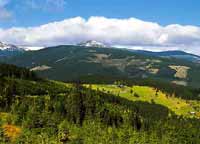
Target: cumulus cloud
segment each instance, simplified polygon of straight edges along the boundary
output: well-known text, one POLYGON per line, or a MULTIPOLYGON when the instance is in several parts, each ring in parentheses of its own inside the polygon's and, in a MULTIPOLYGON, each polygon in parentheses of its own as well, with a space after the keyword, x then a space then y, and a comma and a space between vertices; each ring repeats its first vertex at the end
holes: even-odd
POLYGON ((7 42, 21 45, 48 46, 64 44, 73 44, 88 40, 94 40, 102 42, 111 46, 121 46, 135 49, 137 48, 156 51, 169 50, 182 50, 200 55, 200 27, 194 26, 184 26, 176 24, 166 26, 162 26, 156 23, 143 21, 138 19, 133 18, 125 19, 116 19, 101 17, 90 17, 89 19, 85 19, 80 17, 72 18, 57 22, 50 23, 36 27, 20 28, 0 29, 0 41, 4 41, 7 42))
POLYGON ((12 15, 10 11, 9 11, 5 8, 6 6, 10 1, 8 0, 0 0, 0 21, 5 20, 6 20, 10 19, 12 15))

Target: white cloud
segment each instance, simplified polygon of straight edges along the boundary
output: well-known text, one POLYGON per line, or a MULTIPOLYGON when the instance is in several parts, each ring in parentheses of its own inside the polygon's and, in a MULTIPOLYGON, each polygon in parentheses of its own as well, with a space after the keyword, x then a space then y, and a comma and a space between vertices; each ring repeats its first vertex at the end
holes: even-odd
POLYGON ((20 28, 0 29, 0 41, 3 41, 16 44, 25 45, 43 46, 44 45, 49 46, 53 45, 66 44, 73 44, 78 43, 82 41, 89 40, 94 40, 102 42, 111 45, 121 45, 131 47, 137 46, 143 49, 148 49, 156 51, 161 50, 182 50, 200 55, 200 27, 194 26, 183 26, 178 24, 174 25, 162 26, 156 23, 143 21, 138 19, 133 18, 125 19, 114 19, 102 17, 90 17, 89 19, 85 19, 80 17, 68 19, 58 22, 50 23, 36 27, 20 28))

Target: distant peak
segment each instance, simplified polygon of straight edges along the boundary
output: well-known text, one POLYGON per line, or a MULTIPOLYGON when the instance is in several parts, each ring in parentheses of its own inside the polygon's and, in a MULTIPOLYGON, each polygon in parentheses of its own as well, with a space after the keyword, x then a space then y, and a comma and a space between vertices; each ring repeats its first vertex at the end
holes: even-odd
POLYGON ((104 47, 102 48, 109 47, 103 43, 93 40, 87 40, 89 41, 82 42, 77 45, 81 46, 90 47, 96 47, 101 48, 104 47))
POLYGON ((21 51, 24 50, 14 45, 1 42, 0 43, 0 50, 5 51, 21 51))

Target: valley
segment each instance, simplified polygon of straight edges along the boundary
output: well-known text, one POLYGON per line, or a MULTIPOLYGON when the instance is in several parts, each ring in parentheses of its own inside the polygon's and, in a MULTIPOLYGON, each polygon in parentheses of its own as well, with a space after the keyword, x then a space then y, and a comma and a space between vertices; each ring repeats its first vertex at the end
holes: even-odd
POLYGON ((152 144, 161 142, 164 143, 176 144, 177 142, 184 143, 192 142, 199 143, 200 113, 200 107, 199 98, 200 91, 193 90, 185 87, 185 92, 181 91, 183 87, 178 88, 172 87, 168 84, 162 84, 153 86, 153 82, 150 82, 152 86, 149 86, 145 81, 137 82, 122 80, 116 80, 111 84, 96 84, 91 81, 91 83, 78 82, 68 83, 39 78, 34 72, 24 68, 20 68, 13 65, 1 64, 0 69, 1 76, 0 79, 0 129, 1 134, 0 139, 0 143, 30 143, 34 144, 41 143, 55 143, 59 144, 68 143, 83 143, 92 144, 97 142, 104 143, 114 143, 118 142, 123 143, 148 143, 152 144))
POLYGON ((12 55, 0 57, 0 134, 0 143, 29 143, 33 144, 44 143, 53 143, 60 144, 69 143, 92 144, 97 142, 102 143, 139 143, 143 144, 147 143, 151 144, 158 143, 168 144, 187 143, 199 143, 200 115, 200 93, 199 84, 200 80, 198 76, 200 69, 199 63, 181 59, 145 55, 123 49, 101 47, 101 43, 95 43, 95 46, 63 46, 51 47, 35 51, 24 51, 16 55, 12 55))

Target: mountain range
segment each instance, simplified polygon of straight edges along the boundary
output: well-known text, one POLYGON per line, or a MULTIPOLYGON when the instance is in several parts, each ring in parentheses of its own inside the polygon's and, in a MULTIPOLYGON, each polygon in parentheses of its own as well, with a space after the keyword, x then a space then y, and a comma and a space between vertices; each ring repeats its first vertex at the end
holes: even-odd
POLYGON ((14 45, 10 44, 8 44, 0 42, 0 57, 11 56, 12 56, 16 55, 25 51, 25 50, 14 45))
MULTIPOLYGON (((148 56, 162 57, 169 58, 174 58, 186 60, 197 63, 200 63, 200 56, 182 51, 175 51, 177 50, 171 51, 153 52, 152 51, 138 50, 126 49, 128 50, 138 54, 140 54, 148 56)), ((5 57, 14 56, 24 52, 25 51, 35 51, 46 48, 44 47, 40 46, 29 46, 23 45, 17 46, 12 44, 8 44, 0 42, 0 57, 4 56, 5 57)), ((88 40, 90 41, 81 42, 76 45, 73 46, 91 47, 98 48, 115 48, 100 42, 92 40, 88 40)))
POLYGON ((24 53, 26 51, 31 51, 38 50, 44 48, 44 47, 33 46, 19 45, 19 46, 17 45, 9 44, 1 42, 0 43, 0 57, 9 57, 18 55, 24 53))
POLYGON ((189 53, 183 51, 179 51, 173 50, 175 51, 170 51, 154 52, 150 51, 138 50, 129 50, 134 52, 136 53, 148 56, 162 57, 165 58, 174 58, 181 59, 197 63, 200 63, 200 56, 189 53))
POLYGON ((7 52, 18 51, 19 54, 3 56, 0 57, 0 125, 2 133, 0 136, 0 143, 72 143, 97 143, 97 138, 99 143, 147 143, 151 144, 158 143, 182 143, 200 143, 199 139, 200 135, 199 131, 200 127, 200 79, 199 75, 200 71, 200 65, 198 61, 191 59, 191 57, 199 58, 198 57, 184 52, 175 51, 156 53, 144 51, 136 51, 109 47, 105 47, 100 43, 90 41, 80 45, 64 45, 46 48, 34 51, 21 49, 14 46, 2 44, 2 50, 7 52), (179 57, 188 55, 189 59, 184 59, 179 57))
POLYGON ((33 71, 37 72, 41 77, 57 80, 64 81, 70 81, 74 80, 85 79, 89 77, 102 76, 111 78, 114 77, 126 78, 130 79, 141 78, 145 79, 146 78, 157 79, 180 85, 189 86, 199 87, 200 78, 198 77, 200 70, 199 57, 194 55, 179 51, 170 51, 157 53, 145 51, 139 51, 124 49, 102 47, 98 44, 90 41, 89 44, 87 43, 79 45, 66 45, 51 47, 35 51, 24 51, 19 55, 17 55, 5 58, 0 58, 1 62, 12 64, 29 68, 33 71))

